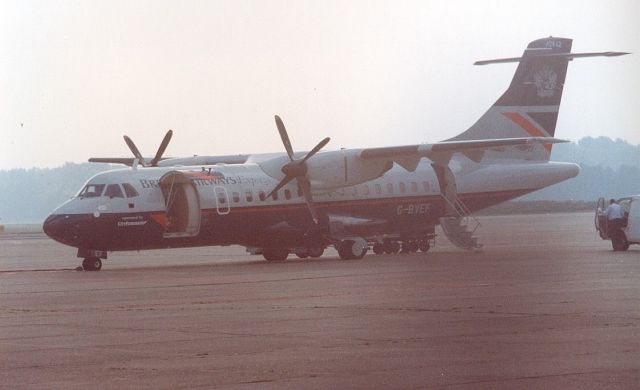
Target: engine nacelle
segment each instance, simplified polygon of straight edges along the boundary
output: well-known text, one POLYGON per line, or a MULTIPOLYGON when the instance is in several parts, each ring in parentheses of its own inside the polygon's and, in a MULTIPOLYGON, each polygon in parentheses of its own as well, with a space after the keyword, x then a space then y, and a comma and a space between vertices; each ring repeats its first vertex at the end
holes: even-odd
POLYGON ((312 191, 317 191, 330 190, 342 187, 350 186, 366 182, 379 177, 392 168, 393 163, 389 161, 377 160, 364 160, 359 157, 359 150, 343 150, 320 153, 307 160, 308 174, 312 191))

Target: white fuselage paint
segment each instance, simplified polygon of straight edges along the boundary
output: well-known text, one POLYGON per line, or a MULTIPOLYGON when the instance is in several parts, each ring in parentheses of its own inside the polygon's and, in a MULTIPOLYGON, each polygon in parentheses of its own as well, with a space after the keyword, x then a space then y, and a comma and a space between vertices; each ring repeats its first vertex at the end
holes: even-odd
MULTIPOLYGON (((215 173, 211 180, 194 179, 200 198, 201 209, 219 209, 218 196, 223 188, 227 198, 226 211, 231 213, 237 208, 267 206, 304 203, 304 198, 299 196, 295 180, 279 191, 277 200, 271 199, 260 200, 260 192, 267 194, 274 188, 280 178, 267 175, 256 162, 247 164, 186 167, 168 167, 129 169, 120 169, 97 174, 87 184, 105 184, 132 183, 141 196, 131 199, 102 197, 90 198, 74 197, 55 210, 53 214, 82 214, 164 212, 165 202, 162 192, 157 183, 161 176, 170 171, 215 173), (291 194, 290 198, 285 197, 285 190, 291 194)), ((450 165, 455 176, 459 195, 467 194, 525 190, 529 192, 540 189, 576 176, 580 170, 577 165, 569 163, 541 162, 507 164, 500 162, 485 164, 475 164, 461 157, 460 162, 453 160, 450 165)), ((321 204, 352 200, 384 199, 401 196, 405 197, 438 196, 440 192, 438 181, 429 161, 425 158, 413 173, 396 165, 381 177, 355 185, 331 190, 314 190, 314 203, 321 204)))

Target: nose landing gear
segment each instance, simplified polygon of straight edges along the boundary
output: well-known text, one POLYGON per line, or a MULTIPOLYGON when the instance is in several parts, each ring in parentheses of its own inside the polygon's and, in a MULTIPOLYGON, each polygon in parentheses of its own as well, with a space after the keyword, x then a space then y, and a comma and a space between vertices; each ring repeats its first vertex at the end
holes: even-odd
POLYGON ((78 249, 77 257, 83 258, 81 270, 79 266, 77 270, 92 271, 97 271, 101 270, 102 264, 102 260, 107 258, 107 251, 96 250, 78 249))
POLYGON ((100 258, 96 257, 88 257, 83 260, 82 265, 82 269, 86 271, 98 271, 100 270, 102 266, 102 262, 100 258))

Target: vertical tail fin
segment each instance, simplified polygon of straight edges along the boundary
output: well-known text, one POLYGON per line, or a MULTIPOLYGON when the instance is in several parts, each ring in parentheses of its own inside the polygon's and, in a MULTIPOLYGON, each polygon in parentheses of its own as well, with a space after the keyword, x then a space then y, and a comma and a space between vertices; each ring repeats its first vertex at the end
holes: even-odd
MULTIPOLYGON (((529 44, 521 57, 476 62, 477 65, 506 62, 520 62, 509 87, 485 114, 472 126, 466 131, 451 140, 459 140, 530 137, 534 136, 547 137, 554 136, 568 64, 572 57, 571 52, 572 39, 550 37, 533 41, 529 44)), ((488 151, 485 156, 489 159, 500 158, 549 161, 551 145, 530 145, 525 148, 510 147, 500 151, 488 151)))

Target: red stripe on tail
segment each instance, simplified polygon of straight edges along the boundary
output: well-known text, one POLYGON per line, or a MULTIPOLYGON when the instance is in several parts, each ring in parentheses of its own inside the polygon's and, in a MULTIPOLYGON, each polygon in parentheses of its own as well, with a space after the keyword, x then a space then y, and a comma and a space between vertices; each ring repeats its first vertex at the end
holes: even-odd
MULTIPOLYGON (((502 114, 512 121, 527 132, 529 134, 534 137, 547 137, 547 135, 541 130, 519 113, 515 112, 503 112, 502 114)), ((550 153, 551 151, 552 144, 544 144, 544 146, 550 153)))

